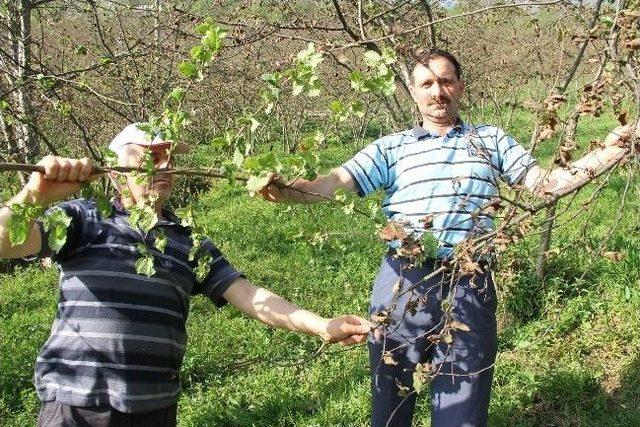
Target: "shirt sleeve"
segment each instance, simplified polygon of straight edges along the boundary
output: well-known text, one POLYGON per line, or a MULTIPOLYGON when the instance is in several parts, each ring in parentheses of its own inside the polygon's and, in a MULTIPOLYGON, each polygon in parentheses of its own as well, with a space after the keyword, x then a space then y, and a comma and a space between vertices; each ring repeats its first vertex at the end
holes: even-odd
POLYGON ((372 193, 376 190, 387 186, 389 173, 388 160, 380 139, 370 144, 359 152, 354 157, 343 164, 342 167, 349 173, 356 183, 358 188, 358 195, 365 196, 372 193))
POLYGON ((66 230, 66 239, 64 244, 57 253, 49 246, 49 231, 45 231, 43 220, 41 219, 36 220, 41 236, 41 251, 35 255, 39 258, 51 257, 55 261, 61 261, 67 258, 70 252, 81 246, 86 238, 86 218, 89 216, 88 207, 82 200, 73 200, 61 203, 50 208, 45 212, 45 216, 52 214, 55 210, 60 209, 68 215, 72 220, 66 230))
POLYGON ((502 130, 498 129, 496 136, 497 150, 499 158, 499 169, 502 179, 511 186, 518 184, 523 180, 528 170, 538 163, 526 149, 519 144, 510 136, 504 133, 502 130))
POLYGON ((227 302, 222 296, 224 293, 238 277, 244 276, 242 272, 237 271, 223 255, 219 249, 208 239, 202 243, 202 256, 208 255, 211 257, 210 266, 210 271, 203 281, 194 287, 193 294, 203 294, 213 301, 217 307, 222 307, 227 302))

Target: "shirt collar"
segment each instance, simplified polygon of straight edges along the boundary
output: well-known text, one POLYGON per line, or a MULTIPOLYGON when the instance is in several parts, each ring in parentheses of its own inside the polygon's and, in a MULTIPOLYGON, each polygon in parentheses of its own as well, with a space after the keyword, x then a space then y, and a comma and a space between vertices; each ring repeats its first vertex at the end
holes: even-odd
MULTIPOLYGON (((413 127, 412 132, 415 138, 418 140, 425 138, 437 138, 441 136, 433 132, 427 130, 422 127, 422 123, 420 122, 413 127)), ((452 129, 447 132, 446 136, 452 137, 459 133, 462 133, 464 129, 464 123, 460 117, 458 117, 452 129)))

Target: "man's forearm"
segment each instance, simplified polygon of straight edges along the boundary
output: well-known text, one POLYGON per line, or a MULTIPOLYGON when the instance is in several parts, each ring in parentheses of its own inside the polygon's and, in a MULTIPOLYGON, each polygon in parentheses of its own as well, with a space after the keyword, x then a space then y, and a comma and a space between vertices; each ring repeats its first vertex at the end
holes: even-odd
POLYGON ((627 149, 616 146, 607 146, 609 147, 596 149, 570 165, 568 169, 557 168, 552 171, 547 178, 545 183, 542 188, 542 193, 557 195, 563 195, 569 193, 590 180, 608 170, 621 160, 627 153, 627 149))
POLYGON ((288 201, 307 204, 323 202, 333 199, 336 186, 330 174, 325 176, 321 176, 312 181, 301 179, 288 184, 290 187, 281 189, 282 194, 288 201))
POLYGON ((259 193, 267 200, 273 202, 280 202, 315 203, 332 200, 337 189, 342 189, 353 192, 357 190, 356 184, 347 171, 341 168, 336 168, 331 170, 329 174, 320 176, 313 180, 298 179, 286 185, 282 185, 281 181, 276 180, 263 188, 259 193))
POLYGON ((319 336, 326 338, 328 320, 308 311, 298 307, 272 292, 266 289, 258 287, 250 283, 246 279, 240 278, 224 293, 223 297, 230 303, 246 314, 268 325, 302 333, 319 336))

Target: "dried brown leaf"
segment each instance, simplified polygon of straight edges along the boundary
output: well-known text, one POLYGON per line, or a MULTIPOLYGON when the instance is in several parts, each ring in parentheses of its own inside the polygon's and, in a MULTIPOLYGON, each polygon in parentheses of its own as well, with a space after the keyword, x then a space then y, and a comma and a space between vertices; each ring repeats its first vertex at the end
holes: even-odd
POLYGON ((384 351, 382 356, 382 360, 385 364, 390 365, 397 365, 398 363, 393 357, 392 352, 390 351, 384 351))
POLYGON ((449 322, 449 327, 454 330, 458 330, 466 332, 468 332, 471 330, 469 326, 461 322, 454 320, 453 320, 449 322))

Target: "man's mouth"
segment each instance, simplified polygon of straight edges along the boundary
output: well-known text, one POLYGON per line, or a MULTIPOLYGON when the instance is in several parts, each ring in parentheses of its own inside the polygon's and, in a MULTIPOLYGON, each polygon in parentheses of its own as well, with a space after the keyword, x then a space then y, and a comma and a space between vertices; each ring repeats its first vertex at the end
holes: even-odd
POLYGON ((442 108, 446 107, 449 102, 448 100, 444 100, 442 101, 434 101, 428 104, 429 106, 442 107, 442 108))

